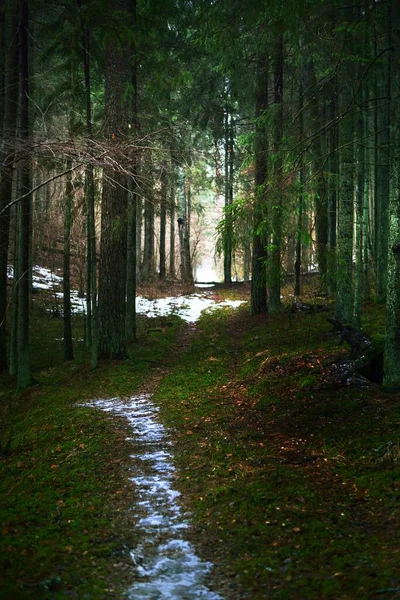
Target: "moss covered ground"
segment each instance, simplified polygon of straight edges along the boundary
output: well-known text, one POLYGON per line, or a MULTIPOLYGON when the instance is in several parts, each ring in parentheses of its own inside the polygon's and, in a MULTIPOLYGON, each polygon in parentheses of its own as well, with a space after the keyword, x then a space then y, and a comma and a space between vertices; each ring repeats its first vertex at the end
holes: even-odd
MULTIPOLYGON (((11 444, 0 460, 1 572, 0 598, 86 599, 124 598, 124 590, 134 575, 127 550, 135 544, 135 529, 131 514, 136 492, 129 480, 128 456, 130 452, 125 423, 78 404, 93 398, 131 395, 149 384, 161 409, 161 419, 172 429, 182 502, 193 513, 192 535, 201 555, 215 563, 215 586, 223 582, 224 598, 319 600, 326 599, 387 600, 400 597, 399 497, 399 444, 400 396, 385 394, 376 386, 364 390, 330 383, 330 363, 347 350, 339 346, 324 313, 249 317, 247 305, 238 311, 224 309, 204 316, 181 349, 184 327, 178 318, 140 321, 139 344, 131 345, 128 361, 101 363, 96 371, 90 371, 84 342, 76 342, 76 361, 62 364, 61 321, 35 309, 32 328, 34 375, 40 384, 15 397, 12 382, 6 375, 0 379, 1 445, 11 444)), ((382 307, 365 306, 364 327, 380 345, 385 331, 382 307)), ((74 336, 82 339, 82 322, 75 319, 74 336)), ((225 297, 228 292, 220 288, 218 296, 225 297)))
POLYGON ((62 321, 36 308, 32 320, 32 352, 33 374, 39 383, 18 396, 14 395, 14 381, 3 374, 0 381, 1 441, 3 453, 0 459, 0 599, 84 599, 123 598, 123 592, 132 576, 132 565, 128 551, 135 543, 135 528, 131 515, 136 493, 129 479, 129 446, 125 422, 113 419, 93 409, 79 406, 88 399, 130 395, 143 385, 150 372, 164 363, 183 324, 176 318, 140 319, 139 324, 139 343, 129 346, 129 360, 117 362, 103 362, 95 372, 88 368, 89 359, 83 340, 83 322, 78 316, 74 321, 74 337, 80 340, 74 343, 76 360, 62 363, 62 321))
MULTIPOLYGON (((202 318, 190 348, 161 384, 156 397, 162 408, 162 416, 175 432, 176 455, 181 474, 179 483, 196 522, 199 545, 218 567, 217 572, 232 577, 232 598, 298 600, 400 598, 399 496, 399 441, 400 397, 382 393, 377 385, 367 389, 331 384, 330 363, 348 351, 341 347, 326 320, 326 314, 293 314, 289 312, 274 316, 250 318, 246 307, 235 313, 225 311, 202 318)), ((365 307, 365 327, 378 343, 383 334, 383 311, 381 307, 365 307)))

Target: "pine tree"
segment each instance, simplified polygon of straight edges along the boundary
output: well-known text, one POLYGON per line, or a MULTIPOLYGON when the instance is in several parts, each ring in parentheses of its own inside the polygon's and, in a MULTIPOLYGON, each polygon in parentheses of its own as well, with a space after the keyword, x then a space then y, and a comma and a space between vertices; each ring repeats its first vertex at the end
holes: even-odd
MULTIPOLYGON (((30 259, 31 237, 31 163, 29 155, 25 160, 21 161, 19 176, 21 197, 19 210, 18 229, 18 272, 17 295, 18 308, 17 347, 17 389, 21 390, 31 385, 33 381, 30 368, 29 324, 30 316, 30 269, 31 263, 30 259)), ((29 79, 29 13, 27 0, 21 0, 20 6, 19 35, 20 50, 19 55, 20 63, 20 75, 19 130, 21 144, 29 143, 30 133, 29 112, 30 108, 29 79)))
POLYGON ((400 389, 400 338, 399 334, 400 328, 400 123, 398 117, 400 109, 400 72, 398 67, 400 59, 400 5, 396 0, 392 0, 391 5, 392 38, 391 77, 392 90, 391 94, 391 154, 390 177, 389 222, 388 271, 387 303, 386 314, 386 339, 384 365, 384 386, 389 389, 400 389))
MULTIPOLYGON (((123 359, 127 355, 125 328, 126 308, 127 214, 128 202, 126 177, 123 173, 104 168, 102 200, 100 261, 99 272, 99 358, 123 359)), ((128 131, 129 115, 126 97, 127 84, 130 80, 130 58, 129 47, 122 35, 108 38, 106 45, 105 70, 105 131, 111 150, 118 149, 119 143, 123 141, 128 131)), ((113 0, 112 7, 116 14, 127 16, 128 12, 128 0, 113 0)))
POLYGON ((14 152, 17 117, 18 95, 18 41, 17 37, 18 25, 18 8, 14 0, 10 0, 6 6, 4 27, 7 34, 4 40, 5 44, 5 86, 2 129, 2 140, 0 146, 0 282, 0 373, 7 368, 6 323, 7 299, 7 264, 9 244, 10 210, 9 206, 12 199, 12 190, 14 167, 14 152))

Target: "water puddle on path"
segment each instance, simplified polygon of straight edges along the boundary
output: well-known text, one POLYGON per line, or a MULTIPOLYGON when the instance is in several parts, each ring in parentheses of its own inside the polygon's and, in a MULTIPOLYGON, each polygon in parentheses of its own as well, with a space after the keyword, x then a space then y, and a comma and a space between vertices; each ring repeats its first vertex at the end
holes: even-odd
POLYGON ((104 411, 126 418, 132 430, 131 440, 137 449, 134 456, 135 474, 131 479, 136 485, 137 497, 136 508, 137 526, 140 531, 141 543, 130 553, 137 570, 137 581, 125 592, 130 600, 222 600, 221 596, 207 588, 205 580, 212 567, 211 563, 202 560, 196 556, 193 546, 185 538, 185 532, 189 526, 188 518, 183 512, 178 500, 180 494, 173 485, 176 473, 173 463, 172 444, 167 430, 158 420, 158 408, 147 394, 122 401, 118 398, 93 401, 86 405, 94 406, 104 411))

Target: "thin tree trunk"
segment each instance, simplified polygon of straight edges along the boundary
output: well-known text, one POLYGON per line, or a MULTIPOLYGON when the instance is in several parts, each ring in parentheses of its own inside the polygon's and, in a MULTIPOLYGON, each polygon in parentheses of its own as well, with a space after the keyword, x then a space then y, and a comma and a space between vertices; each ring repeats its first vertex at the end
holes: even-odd
MULTIPOLYGON (((391 54, 388 50, 384 66, 384 93, 385 99, 382 105, 375 108, 379 111, 381 122, 377 123, 379 131, 377 138, 378 159, 375 172, 376 182, 376 295, 375 299, 377 303, 384 303, 386 299, 387 283, 387 263, 388 259, 387 248, 389 232, 389 206, 390 184, 389 162, 390 146, 390 108, 391 86, 391 54)), ((391 16, 390 3, 388 0, 387 7, 387 17, 386 48, 391 49, 391 16)))
MULTIPOLYGON (((128 183, 129 194, 128 199, 127 242, 127 284, 126 295, 127 299, 126 314, 126 338, 136 341, 136 297, 137 275, 137 205, 138 191, 139 193, 137 178, 138 173, 139 157, 137 153, 132 164, 132 173, 128 183)), ((137 58, 136 47, 134 47, 134 54, 133 63, 131 67, 131 77, 133 92, 130 105, 131 117, 135 133, 137 133, 139 125, 137 112, 138 104, 137 77, 137 58)), ((131 10, 132 28, 135 32, 137 15, 136 8, 136 0, 132 0, 130 10, 131 10)))
MULTIPOLYGON (((17 389, 22 390, 32 384, 32 379, 30 367, 29 338, 29 303, 30 293, 29 282, 31 218, 31 169, 30 159, 28 158, 20 162, 20 187, 23 198, 20 202, 19 220, 18 225, 19 234, 18 255, 19 275, 17 292, 18 296, 17 366, 17 389)), ((28 0, 22 0, 20 7, 20 68, 21 86, 20 109, 20 129, 21 143, 28 142, 29 136, 29 38, 28 30, 29 22, 28 0)))
POLYGON ((63 329, 64 351, 64 361, 73 360, 72 328, 71 315, 71 302, 70 293, 71 289, 70 282, 70 254, 71 236, 72 214, 72 201, 73 195, 72 172, 66 175, 64 227, 64 247, 63 255, 64 259, 63 274, 63 329))
POLYGON ((223 234, 224 262, 224 284, 231 283, 232 279, 232 221, 230 213, 230 206, 233 200, 233 189, 232 184, 233 166, 231 156, 233 152, 232 143, 232 124, 230 121, 231 118, 229 110, 228 97, 228 91, 225 108, 224 125, 224 133, 225 137, 224 144, 224 158, 225 184, 224 188, 225 202, 225 211, 224 218, 225 226, 223 234))
POLYGON ((187 198, 187 193, 185 194, 186 183, 183 175, 181 172, 178 178, 179 213, 185 216, 178 218, 179 230, 180 252, 181 262, 180 267, 182 283, 189 284, 193 284, 193 275, 191 263, 189 234, 187 221, 190 217, 190 213, 188 209, 187 198))
POLYGON ((138 195, 136 199, 136 268, 137 282, 139 282, 141 278, 142 274, 142 235, 143 213, 143 199, 138 195))
POLYGON ((137 230, 136 225, 136 184, 131 178, 129 181, 129 203, 128 208, 127 237, 127 288, 126 327, 126 335, 128 340, 136 340, 136 263, 137 259, 136 252, 136 234, 137 230))
POLYGON ((283 52, 283 39, 281 34, 277 41, 275 51, 274 88, 274 103, 277 108, 275 120, 274 143, 274 152, 276 157, 274 164, 274 177, 277 193, 272 210, 272 222, 273 232, 271 250, 269 281, 269 312, 274 313, 279 312, 281 307, 280 290, 281 292, 281 257, 282 237, 283 173, 282 174, 283 163, 281 154, 281 150, 283 130, 283 69, 284 65, 283 52))
POLYGON ((256 108, 257 121, 256 125, 255 156, 255 191, 253 225, 253 245, 250 312, 255 315, 267 312, 267 291, 266 268, 268 237, 266 232, 267 208, 266 188, 268 155, 268 133, 262 118, 268 107, 268 58, 266 54, 258 56, 257 73, 256 108))
POLYGON ((10 214, 9 206, 12 198, 14 167, 13 163, 14 153, 13 149, 15 141, 17 118, 18 94, 18 45, 17 41, 18 21, 18 11, 10 7, 5 16, 7 27, 8 50, 5 65, 5 77, 4 118, 2 122, 2 140, 0 144, 0 276, 0 372, 7 370, 6 322, 7 300, 7 269, 9 242, 10 214), (3 160, 7 155, 7 166, 3 166, 3 160))
MULTIPOLYGON (((337 271, 336 258, 336 236, 337 218, 338 174, 338 129, 337 125, 332 125, 329 136, 329 150, 330 154, 329 159, 328 200, 328 224, 327 247, 327 287, 328 293, 332 298, 336 292, 336 275, 337 271)), ((338 115, 337 94, 337 83, 335 77, 332 83, 332 98, 329 113, 329 119, 333 124, 338 115)))
MULTIPOLYGON (((298 208, 295 255, 295 270, 294 295, 298 297, 301 293, 301 259, 303 220, 304 189, 305 175, 304 159, 302 155, 299 173, 299 185, 298 208)), ((303 72, 303 68, 300 76, 299 99, 299 139, 301 144, 304 136, 304 95, 303 72)))
POLYGON ((144 281, 149 281, 152 277, 154 273, 154 203, 153 199, 146 196, 144 200, 144 249, 143 256, 142 279, 144 281))
MULTIPOLYGON (((14 224, 15 233, 14 236, 14 250, 13 273, 12 298, 13 299, 12 308, 11 324, 10 347, 9 372, 12 377, 16 377, 18 369, 18 362, 17 358, 18 352, 18 343, 17 339, 18 333, 18 291, 19 270, 18 257, 19 235, 18 227, 20 207, 18 203, 15 207, 14 224)), ((18 180, 18 185, 15 186, 17 191, 19 191, 19 182, 18 180)), ((19 180, 19 174, 17 178, 19 180)))
MULTIPOLYGON (((98 322, 97 299, 97 262, 96 239, 95 216, 95 196, 94 169, 92 165, 87 165, 85 169, 85 188, 87 212, 87 241, 86 264, 87 275, 86 284, 86 301, 87 309, 86 320, 87 342, 91 349, 91 368, 93 369, 97 367, 98 344, 98 322)), ((91 143, 92 133, 91 79, 90 56, 91 41, 90 36, 90 28, 82 22, 82 39, 86 105, 86 130, 89 144, 91 143)))
POLYGON ((361 307, 363 296, 362 290, 363 272, 362 258, 363 246, 363 240, 364 196, 365 173, 364 150, 364 132, 363 115, 360 109, 358 115, 357 130, 358 136, 357 159, 357 177, 355 221, 355 260, 354 283, 354 290, 353 313, 352 323, 354 327, 359 328, 361 324, 361 307))
MULTIPOLYGON (((327 256, 328 234, 328 207, 325 181, 323 167, 323 153, 322 140, 321 136, 316 136, 313 145, 313 167, 315 186, 314 200, 315 220, 316 252, 317 259, 320 276, 320 283, 322 291, 326 291, 327 287, 327 256)), ((323 125, 319 116, 321 112, 319 98, 317 91, 317 82, 313 60, 310 60, 307 67, 308 77, 308 83, 313 91, 310 96, 309 103, 310 118, 314 120, 317 129, 323 125)))
POLYGON ((400 123, 398 117, 400 113, 400 5, 396 0, 392 0, 391 5, 392 38, 391 77, 391 152, 389 220, 388 267, 388 279, 386 313, 386 338, 384 362, 384 384, 386 388, 398 390, 400 386, 400 296, 400 200, 400 123))
MULTIPOLYGON (((355 185, 354 174, 354 113, 352 112, 345 119, 340 120, 339 131, 339 194, 337 240, 337 289, 335 309, 335 316, 341 323, 352 324, 353 312, 353 243, 354 189, 355 185)), ((353 89, 353 82, 354 70, 352 62, 348 61, 342 75, 340 99, 340 111, 344 113, 354 106, 353 89)), ((348 53, 352 55, 353 45, 353 40, 350 36, 345 42, 348 53)), ((354 6, 347 9, 350 23, 354 17, 354 6)), ((349 27, 347 35, 351 36, 354 32, 349 27)))
POLYGON ((165 163, 162 167, 161 178, 160 205, 160 252, 159 275, 160 279, 164 281, 166 277, 166 228, 167 206, 167 196, 168 190, 167 181, 168 183, 167 176, 166 166, 165 163))
POLYGON ((175 186, 175 182, 172 182, 170 196, 170 245, 169 270, 170 277, 173 281, 176 277, 175 256, 175 236, 176 238, 175 229, 175 221, 176 217, 175 204, 175 192, 176 194, 175 186))

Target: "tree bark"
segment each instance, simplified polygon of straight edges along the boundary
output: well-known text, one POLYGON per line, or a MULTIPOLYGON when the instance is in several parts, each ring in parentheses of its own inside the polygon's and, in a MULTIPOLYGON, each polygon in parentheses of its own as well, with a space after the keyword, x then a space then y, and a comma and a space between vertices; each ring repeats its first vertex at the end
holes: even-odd
MULTIPOLYGON (((142 278, 143 281, 148 281, 154 276, 154 198, 146 195, 144 202, 144 248, 143 255, 142 278)), ((152 189, 151 192, 149 190, 148 194, 152 193, 152 189)))
MULTIPOLYGON (((384 66, 384 77, 383 94, 385 98, 382 105, 374 107, 378 114, 379 110, 380 122, 377 114, 377 123, 379 132, 377 134, 377 161, 375 165, 376 191, 375 203, 376 225, 376 294, 375 301, 383 304, 386 300, 388 264, 388 255, 387 251, 389 232, 390 167, 389 163, 390 151, 390 109, 391 87, 391 55, 390 50, 386 54, 384 66)), ((390 1, 387 5, 387 27, 385 39, 387 49, 391 49, 391 16, 390 1)))
POLYGON ((266 191, 268 156, 268 132, 264 121, 266 111, 268 107, 268 82, 269 76, 267 55, 258 56, 257 73, 256 108, 255 169, 255 191, 253 221, 253 245, 252 266, 250 311, 253 316, 267 312, 267 291, 266 268, 268 237, 266 230, 267 224, 267 204, 266 191))
POLYGON ((126 294, 127 298, 126 315, 126 335, 128 340, 136 340, 136 264, 137 260, 136 251, 136 199, 135 194, 137 191, 135 183, 131 178, 128 183, 129 187, 128 220, 127 227, 127 289, 126 294))
POLYGON ((73 360, 72 328, 71 315, 71 301, 70 294, 71 290, 70 281, 70 254, 71 236, 72 214, 73 185, 72 183, 72 171, 66 175, 66 180, 64 216, 64 248, 63 256, 64 260, 63 273, 63 330, 64 352, 64 361, 73 360))
POLYGON ((329 134, 329 158, 328 165, 329 169, 328 188, 327 194, 328 196, 328 221, 327 244, 327 291, 332 298, 336 292, 336 276, 337 272, 336 249, 337 241, 336 236, 337 218, 338 180, 338 127, 335 122, 338 114, 338 99, 337 81, 335 76, 331 84, 331 101, 329 109, 329 119, 332 124, 329 134))
POLYGON ((282 156, 283 114, 283 70, 284 66, 283 49, 283 36, 280 34, 275 46, 274 85, 274 103, 276 107, 274 138, 274 152, 275 156, 274 165, 274 178, 277 194, 274 198, 272 210, 272 238, 270 262, 269 275, 269 312, 274 313, 279 312, 281 308, 281 301, 280 297, 281 287, 281 255, 282 241, 283 175, 282 171, 283 165, 282 156))
POLYGON ((388 389, 396 390, 400 389, 400 287, 399 283, 400 279, 400 123, 398 117, 400 113, 400 73, 399 69, 400 59, 400 6, 397 0, 392 0, 391 5, 392 40, 391 75, 392 82, 391 99, 391 153, 390 176, 389 221, 388 266, 388 277, 386 315, 386 338, 384 362, 384 386, 388 389))
MULTIPOLYGON (((337 241, 337 288, 335 310, 335 315, 338 320, 351 325, 353 316, 353 236, 354 194, 355 187, 354 172, 354 110, 347 117, 341 119, 339 127, 339 195, 337 241)), ((340 95, 340 111, 344 113, 354 107, 353 88, 353 81, 354 71, 352 63, 348 62, 342 76, 341 84, 342 88, 340 95)), ((353 41, 350 37, 343 42, 350 53, 353 47, 353 41)), ((354 7, 347 9, 350 23, 353 19, 354 7)))
MULTIPOLYGON (((295 272, 294 295, 298 297, 301 293, 301 257, 302 241, 303 219, 304 191, 305 175, 304 159, 301 155, 301 162, 298 175, 299 179, 298 209, 295 254, 295 263, 294 268, 295 272)), ((300 76, 299 95, 299 141, 302 143, 304 135, 304 94, 303 71, 302 67, 300 76)))
POLYGON ((9 205, 12 197, 14 166, 13 162, 17 120, 18 92, 18 45, 17 41, 18 21, 18 10, 10 8, 4 15, 7 28, 7 53, 5 63, 5 88, 4 107, 2 127, 2 141, 0 145, 0 278, 0 372, 7 370, 6 323, 7 299, 7 267, 9 243, 10 213, 9 205), (7 156, 6 165, 3 164, 7 156))
POLYGON ((166 277, 166 228, 167 206, 167 197, 168 189, 167 182, 168 184, 166 166, 164 163, 162 167, 161 178, 160 205, 160 253, 159 274, 160 280, 164 281, 166 277))
MULTIPOLYGON (((127 184, 125 175, 106 168, 103 183, 101 225, 101 240, 99 274, 99 358, 121 359, 127 356, 125 328, 126 306, 127 216, 127 184)), ((127 84, 130 79, 130 51, 125 39, 107 39, 105 67, 106 71, 105 90, 105 131, 111 144, 117 145, 128 132, 128 108, 125 94, 127 84)), ((128 4, 127 0, 113 0, 113 7, 116 12, 127 12, 128 4)))
MULTIPOLYGON (((30 367, 29 338, 30 297, 29 276, 30 261, 31 209, 31 165, 29 157, 20 162, 20 190, 23 197, 20 204, 18 228, 19 232, 18 257, 18 269, 19 273, 17 290, 18 312, 17 348, 17 389, 21 391, 33 383, 30 367)), ((30 130, 29 125, 29 15, 27 0, 22 0, 20 6, 20 24, 19 31, 20 53, 20 136, 22 144, 28 142, 30 130)))
POLYGON ((171 279, 173 280, 176 278, 175 255, 175 221, 176 217, 175 202, 175 192, 176 194, 175 186, 175 182, 173 181, 171 186, 170 199, 169 209, 170 217, 170 245, 169 268, 169 274, 171 279))

